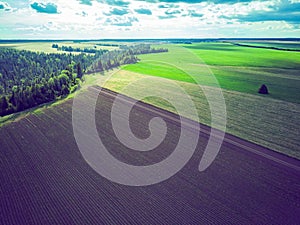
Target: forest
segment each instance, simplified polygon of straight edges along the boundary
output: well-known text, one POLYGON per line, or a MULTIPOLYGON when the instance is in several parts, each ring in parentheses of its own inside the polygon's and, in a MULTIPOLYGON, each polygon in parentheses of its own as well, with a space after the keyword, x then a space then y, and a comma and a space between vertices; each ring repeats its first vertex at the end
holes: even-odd
POLYGON ((24 50, 20 51, 10 48, 0 48, 0 116, 4 116, 30 108, 62 98, 75 91, 79 88, 85 73, 101 72, 112 69, 121 65, 137 63, 138 59, 136 55, 150 53, 166 52, 168 49, 153 49, 150 45, 140 44, 141 45, 132 46, 108 52, 104 51, 96 51, 95 54, 88 54, 82 53, 78 55, 69 53, 59 54, 50 54, 33 52, 24 50))

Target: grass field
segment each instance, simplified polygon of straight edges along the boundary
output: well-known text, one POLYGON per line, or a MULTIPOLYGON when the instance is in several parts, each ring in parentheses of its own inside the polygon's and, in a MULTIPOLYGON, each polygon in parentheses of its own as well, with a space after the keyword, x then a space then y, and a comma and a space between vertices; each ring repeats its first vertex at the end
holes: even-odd
POLYGON ((300 79, 299 75, 300 63, 300 52, 290 52, 274 50, 249 48, 236 46, 226 43, 202 43, 191 45, 183 45, 188 51, 181 55, 177 47, 168 46, 170 51, 166 53, 138 56, 142 60, 137 64, 124 66, 123 69, 130 71, 149 75, 162 77, 187 82, 194 83, 193 79, 185 73, 174 67, 174 65, 180 65, 198 63, 201 58, 203 64, 208 66, 198 67, 197 83, 198 82, 204 85, 212 86, 211 79, 211 72, 215 75, 220 85, 223 89, 230 90, 257 95, 257 91, 262 84, 266 84, 270 90, 270 95, 264 97, 300 103, 300 79), (191 58, 191 53, 195 55, 191 58), (196 55, 198 59, 193 59, 196 55), (164 64, 169 63, 170 65, 164 64))

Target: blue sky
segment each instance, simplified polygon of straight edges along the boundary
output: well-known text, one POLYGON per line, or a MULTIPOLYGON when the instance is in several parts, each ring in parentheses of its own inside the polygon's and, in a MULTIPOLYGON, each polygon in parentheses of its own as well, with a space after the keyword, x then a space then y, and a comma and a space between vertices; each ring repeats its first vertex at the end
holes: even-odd
POLYGON ((300 37, 300 0, 241 0, 237 1, 229 0, 139 0, 132 1, 128 0, 50 0, 46 1, 32 0, 0 0, 0 39, 90 39, 113 38, 209 38, 232 37, 300 37))

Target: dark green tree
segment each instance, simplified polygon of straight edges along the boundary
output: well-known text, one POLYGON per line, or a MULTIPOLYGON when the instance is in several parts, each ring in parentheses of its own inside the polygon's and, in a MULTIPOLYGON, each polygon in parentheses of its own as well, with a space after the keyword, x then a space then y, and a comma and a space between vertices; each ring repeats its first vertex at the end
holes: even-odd
POLYGON ((83 75, 83 73, 80 62, 76 64, 77 76, 77 78, 82 79, 83 75))
POLYGON ((0 116, 2 116, 6 115, 6 111, 7 111, 9 105, 8 104, 7 100, 5 96, 2 96, 0 99, 0 116))

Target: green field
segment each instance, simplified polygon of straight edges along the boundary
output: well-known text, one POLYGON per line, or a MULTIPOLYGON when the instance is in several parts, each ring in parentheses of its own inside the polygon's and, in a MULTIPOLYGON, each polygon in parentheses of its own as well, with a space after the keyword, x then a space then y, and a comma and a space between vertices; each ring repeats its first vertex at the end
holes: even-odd
POLYGON ((229 43, 199 43, 201 44, 185 45, 183 46, 188 48, 198 56, 204 60, 208 65, 225 66, 232 66, 255 67, 269 67, 293 69, 300 69, 300 52, 291 52, 275 50, 264 49, 260 49, 247 47, 235 46, 229 43))
POLYGON ((211 72, 215 75, 220 85, 223 89, 237 91, 252 94, 256 94, 261 84, 266 84, 270 90, 270 95, 265 97, 300 103, 300 79, 299 75, 300 65, 300 52, 292 52, 273 50, 252 48, 235 46, 228 43, 199 43, 201 44, 185 45, 183 46, 191 52, 184 55, 180 55, 180 62, 178 61, 179 55, 179 51, 177 47, 168 46, 170 52, 161 54, 143 55, 138 57, 142 60, 137 64, 124 66, 123 69, 130 71, 149 75, 162 77, 186 82, 195 83, 193 79, 181 70, 173 66, 176 65, 182 65, 185 63, 193 64, 194 59, 190 60, 190 53, 193 53, 197 58, 202 60, 208 67, 204 66, 199 68, 197 81, 203 85, 213 86, 210 80, 211 72), (170 65, 165 64, 170 62, 170 65))

